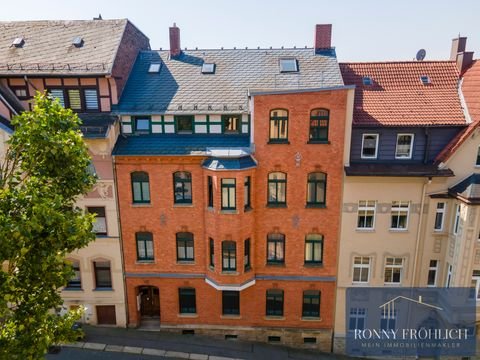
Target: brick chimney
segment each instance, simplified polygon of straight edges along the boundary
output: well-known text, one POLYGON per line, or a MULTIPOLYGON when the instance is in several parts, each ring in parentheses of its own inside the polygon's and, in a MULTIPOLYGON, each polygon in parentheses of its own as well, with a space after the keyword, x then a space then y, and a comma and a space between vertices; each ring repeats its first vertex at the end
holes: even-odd
POLYGON ((473 60, 473 56, 474 52, 469 52, 465 51, 466 47, 467 37, 459 37, 452 40, 452 46, 451 51, 450 60, 455 61, 459 70, 461 74, 472 64, 473 60))
POLYGON ((315 46, 315 51, 323 49, 331 49, 331 41, 332 25, 330 24, 317 24, 315 28, 315 41, 314 48, 315 46))
POLYGON ((175 22, 172 27, 169 28, 170 49, 170 57, 176 57, 180 55, 181 54, 180 39, 180 29, 176 26, 175 22))

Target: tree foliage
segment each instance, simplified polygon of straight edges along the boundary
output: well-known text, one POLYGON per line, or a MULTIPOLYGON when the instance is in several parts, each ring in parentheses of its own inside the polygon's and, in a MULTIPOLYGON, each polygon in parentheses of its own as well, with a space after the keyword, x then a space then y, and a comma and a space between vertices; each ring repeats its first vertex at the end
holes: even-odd
POLYGON ((79 128, 80 120, 71 110, 63 108, 58 101, 53 101, 44 94, 36 94, 34 110, 23 113, 12 120, 15 130, 8 142, 5 158, 0 161, 0 359, 41 359, 50 345, 75 339, 71 325, 81 316, 79 311, 71 311, 61 316, 56 312, 63 303, 59 289, 67 284, 73 273, 72 267, 64 260, 67 254, 86 245, 93 240, 92 225, 93 218, 74 206, 79 195, 87 193, 96 179, 87 171, 90 159, 79 128))

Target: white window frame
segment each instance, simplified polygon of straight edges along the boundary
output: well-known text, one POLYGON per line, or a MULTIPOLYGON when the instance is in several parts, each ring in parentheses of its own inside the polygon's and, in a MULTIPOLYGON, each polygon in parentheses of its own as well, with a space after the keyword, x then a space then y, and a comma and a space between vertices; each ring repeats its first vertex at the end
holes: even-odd
POLYGON ((374 230, 375 228, 376 209, 377 201, 375 200, 359 200, 358 204, 357 217, 357 225, 356 229, 359 230, 374 230), (365 213, 362 216, 366 217, 367 212, 373 210, 373 216, 372 227, 359 227, 358 224, 358 219, 361 217, 360 212, 362 211, 365 213), (361 202, 365 202, 365 205, 361 205, 361 202), (370 204, 373 203, 373 205, 370 204))
POLYGON ((369 283, 370 277, 370 272, 371 258, 367 256, 355 256, 353 259, 352 283, 357 284, 365 284, 369 283), (361 280, 363 272, 367 270, 367 278, 366 282, 361 280), (355 269, 359 269, 359 279, 355 281, 355 269), (362 262, 367 258, 368 262, 367 264, 366 264, 362 262), (360 263, 356 263, 356 259, 360 259, 360 263))
POLYGON ((414 142, 414 134, 412 133, 401 133, 397 134, 396 146, 395 153, 395 159, 410 159, 412 158, 414 142), (411 138, 409 152, 408 156, 399 156, 398 153, 398 145, 399 138, 402 136, 410 136, 411 138))
POLYGON ((378 133, 365 133, 363 134, 362 135, 361 159, 376 159, 378 155, 378 151, 379 135, 378 133), (372 156, 368 156, 364 155, 364 149, 365 137, 368 136, 374 136, 375 138, 375 154, 372 156))
POLYGON ((460 204, 456 204, 455 207, 455 213, 453 225, 452 231, 454 235, 458 235, 458 231, 460 219, 461 209, 460 204))
POLYGON ((437 286, 438 274, 439 265, 439 261, 435 259, 431 259, 429 265, 429 267, 427 275, 427 287, 435 287, 437 286), (431 271, 434 271, 435 275, 433 284, 430 284, 428 283, 429 277, 431 271), (435 261, 435 266, 433 266, 431 265, 432 261, 435 261))
POLYGON ((436 206, 436 209, 434 221, 434 230, 435 232, 439 232, 443 231, 444 227, 445 219, 445 215, 447 206, 446 202, 438 202, 436 206), (436 228, 436 224, 437 216, 440 215, 441 217, 441 224, 440 228, 436 228), (440 203, 441 204, 443 204, 443 208, 439 208, 440 203))
POLYGON ((385 258, 384 273, 384 284, 387 285, 397 285, 401 284, 403 279, 404 265, 404 259, 405 258, 389 256, 385 258), (400 271, 400 277, 398 282, 392 281, 386 281, 386 270, 389 269, 393 272, 392 273, 391 279, 393 280, 393 274, 395 269, 399 269, 400 271), (388 260, 389 259, 393 259, 392 264, 387 264, 388 260), (401 264, 395 264, 396 260, 397 260, 399 259, 401 260, 401 264))
POLYGON ((409 219, 410 201, 392 201, 391 211, 390 222, 390 230, 395 231, 408 231, 409 219), (392 227, 392 219, 394 215, 394 212, 396 212, 396 216, 400 216, 401 214, 406 212, 406 223, 404 228, 402 227, 392 227), (398 205, 394 207, 394 203, 398 203, 398 205), (406 207, 402 206, 406 204, 408 206, 405 208, 406 207))
POLYGON ((447 274, 445 283, 445 287, 448 288, 450 287, 451 283, 452 276, 453 270, 452 265, 448 263, 447 264, 447 274))

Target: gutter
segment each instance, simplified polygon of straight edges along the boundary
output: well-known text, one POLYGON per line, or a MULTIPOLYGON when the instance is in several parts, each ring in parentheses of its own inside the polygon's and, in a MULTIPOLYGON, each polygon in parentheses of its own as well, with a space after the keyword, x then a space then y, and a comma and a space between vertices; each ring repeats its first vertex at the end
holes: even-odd
POLYGON ((251 89, 248 90, 248 96, 262 95, 285 94, 297 93, 316 92, 329 91, 342 90, 355 89, 355 85, 342 85, 338 86, 315 88, 310 88, 288 89, 257 89, 259 90, 251 89))

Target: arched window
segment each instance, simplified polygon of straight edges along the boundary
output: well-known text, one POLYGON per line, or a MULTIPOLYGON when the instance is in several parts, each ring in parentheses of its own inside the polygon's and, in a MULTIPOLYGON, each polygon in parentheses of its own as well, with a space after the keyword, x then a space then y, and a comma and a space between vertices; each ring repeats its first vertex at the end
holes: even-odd
POLYGON ((93 263, 95 278, 95 282, 96 288, 112 288, 111 268, 110 261, 106 260, 95 260, 93 263))
POLYGON ((285 235, 277 233, 272 233, 267 235, 267 264, 278 263, 284 263, 285 259, 285 235))
POLYGON ((288 111, 283 109, 275 109, 270 111, 270 142, 288 142, 288 111))
POLYGON ((188 232, 180 232, 176 234, 177 252, 177 261, 194 261, 194 237, 192 233, 188 232))
POLYGON ((323 260, 323 235, 319 234, 310 234, 306 236, 305 243, 305 264, 322 264, 323 260))
POLYGON ((325 109, 313 109, 310 114, 310 132, 309 137, 310 141, 315 142, 315 141, 324 142, 328 141, 329 117, 329 110, 325 109))
POLYGON ((321 172, 316 172, 308 174, 307 185, 307 205, 317 206, 321 206, 325 205, 326 201, 326 174, 321 172))
POLYGON ((234 241, 223 241, 222 244, 222 270, 225 271, 235 271, 236 269, 236 245, 234 241))
POLYGON ((190 172, 174 172, 174 203, 179 204, 192 204, 192 178, 190 172))
POLYGON ((286 205, 286 191, 287 189, 286 174, 281 172, 273 172, 268 175, 268 198, 267 202, 271 205, 286 205))
POLYGON ((153 237, 152 233, 148 232, 137 232, 136 235, 137 255, 137 259, 141 261, 150 260, 154 259, 153 237))
POLYGON ((133 199, 133 203, 150 203, 149 177, 148 173, 144 172, 132 172, 131 175, 131 179, 133 199))

